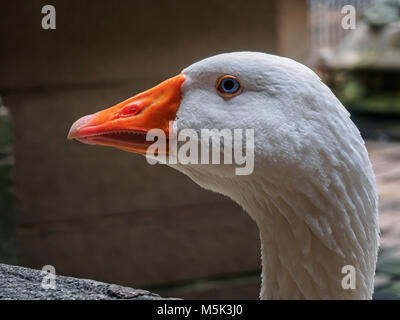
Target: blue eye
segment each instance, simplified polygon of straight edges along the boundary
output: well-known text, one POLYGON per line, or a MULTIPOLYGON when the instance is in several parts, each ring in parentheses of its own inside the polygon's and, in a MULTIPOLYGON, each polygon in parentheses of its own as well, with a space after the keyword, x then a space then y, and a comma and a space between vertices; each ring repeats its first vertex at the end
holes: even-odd
POLYGON ((227 97, 231 97, 239 93, 240 93, 241 87, 240 83, 236 77, 230 75, 227 75, 223 76, 218 79, 216 87, 218 91, 222 96, 227 97))

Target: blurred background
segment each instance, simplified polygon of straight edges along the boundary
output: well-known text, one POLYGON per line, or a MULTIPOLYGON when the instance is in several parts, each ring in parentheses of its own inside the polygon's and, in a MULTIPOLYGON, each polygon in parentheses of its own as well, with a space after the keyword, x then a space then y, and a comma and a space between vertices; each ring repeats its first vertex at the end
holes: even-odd
POLYGON ((0 262, 36 268, 49 264, 55 266, 57 274, 87 278, 150 290, 165 296, 216 299, 257 299, 260 285, 260 252, 257 228, 247 214, 228 199, 202 189, 185 176, 167 167, 148 165, 143 157, 107 148, 88 146, 65 140, 70 125, 81 116, 114 104, 177 74, 185 67, 198 60, 218 53, 241 50, 255 50, 287 56, 312 67, 332 89, 350 111, 367 144, 377 178, 380 195, 380 217, 382 244, 377 271, 375 298, 400 298, 400 0, 326 0, 182 1, 154 1, 1 0, 0 8, 0 262), (56 30, 42 30, 42 6, 52 4, 56 10, 56 30), (343 29, 344 5, 352 5, 356 11, 356 29, 343 29))

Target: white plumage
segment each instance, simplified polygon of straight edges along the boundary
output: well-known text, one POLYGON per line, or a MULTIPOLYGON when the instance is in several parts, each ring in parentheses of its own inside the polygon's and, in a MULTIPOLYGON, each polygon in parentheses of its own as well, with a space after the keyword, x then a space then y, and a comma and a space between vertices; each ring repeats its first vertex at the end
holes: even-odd
POLYGON ((349 114, 327 86, 323 84, 315 73, 303 65, 287 58, 252 52, 236 52, 216 56, 203 60, 183 70, 186 78, 182 88, 182 101, 177 116, 177 128, 255 128, 255 172, 248 176, 235 176, 233 170, 221 169, 221 165, 178 165, 174 167, 186 174, 203 187, 228 196, 243 207, 255 221, 259 229, 262 247, 262 287, 260 297, 264 299, 371 299, 373 291, 373 285, 379 238, 376 183, 366 148, 358 130, 350 119, 349 114), (239 78, 244 89, 241 94, 231 99, 224 99, 215 93, 215 79, 224 74, 231 74, 239 78), (356 275, 356 290, 344 289, 342 269, 345 265, 354 266, 356 275))

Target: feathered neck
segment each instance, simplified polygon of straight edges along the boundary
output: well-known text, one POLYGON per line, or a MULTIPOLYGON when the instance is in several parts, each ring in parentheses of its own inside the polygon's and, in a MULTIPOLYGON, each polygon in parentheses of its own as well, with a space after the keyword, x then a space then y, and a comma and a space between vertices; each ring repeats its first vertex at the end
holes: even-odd
POLYGON ((271 193, 269 187, 258 181, 253 187, 252 197, 248 197, 248 192, 238 199, 245 209, 255 220, 260 231, 262 258, 262 287, 260 295, 261 299, 368 299, 372 297, 376 255, 376 229, 371 222, 359 219, 357 211, 347 215, 341 210, 345 207, 356 211, 358 204, 352 202, 350 198, 343 197, 344 207, 340 208, 332 205, 329 200, 330 194, 319 194, 323 199, 318 202, 301 192, 295 193, 285 190, 278 190, 276 185, 271 193), (342 288, 342 281, 346 274, 342 274, 342 268, 347 265, 353 266, 355 270, 356 282, 356 290, 342 288))
POLYGON ((255 168, 253 175, 221 179, 209 176, 195 166, 185 166, 179 168, 201 186, 228 196, 243 207, 256 223, 260 232, 262 256, 262 285, 260 298, 265 299, 371 299, 372 295, 379 237, 377 214, 377 193, 374 176, 365 146, 360 144, 346 146, 334 153, 329 152, 319 155, 323 162, 318 167, 293 165, 282 170, 275 166, 274 171, 262 166, 255 168), (353 266, 356 274, 355 289, 344 289, 341 284, 348 272, 342 273, 344 266, 353 266))
POLYGON ((269 174, 267 179, 258 169, 255 175, 232 182, 222 190, 243 207, 256 222, 260 231, 262 258, 262 287, 260 295, 261 299, 372 299, 373 285, 379 239, 377 215, 377 197, 373 173, 364 146, 355 151, 359 157, 350 157, 339 165, 327 162, 323 168, 324 173, 321 177, 317 172, 313 174, 295 167, 286 169, 285 175, 280 172, 276 176, 269 174), (353 266, 356 274, 355 289, 343 289, 342 282, 348 272, 342 273, 344 266, 353 266))

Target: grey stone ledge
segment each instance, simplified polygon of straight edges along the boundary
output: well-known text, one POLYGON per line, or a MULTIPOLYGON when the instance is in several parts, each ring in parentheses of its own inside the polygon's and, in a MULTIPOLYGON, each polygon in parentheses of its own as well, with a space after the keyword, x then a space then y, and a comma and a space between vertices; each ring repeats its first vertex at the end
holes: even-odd
POLYGON ((46 273, 40 270, 36 270, 23 267, 0 264, 0 299, 3 300, 116 300, 120 299, 129 300, 165 300, 162 297, 149 291, 100 282, 88 279, 80 279, 71 277, 55 275, 55 289, 45 289, 41 286, 46 273))

